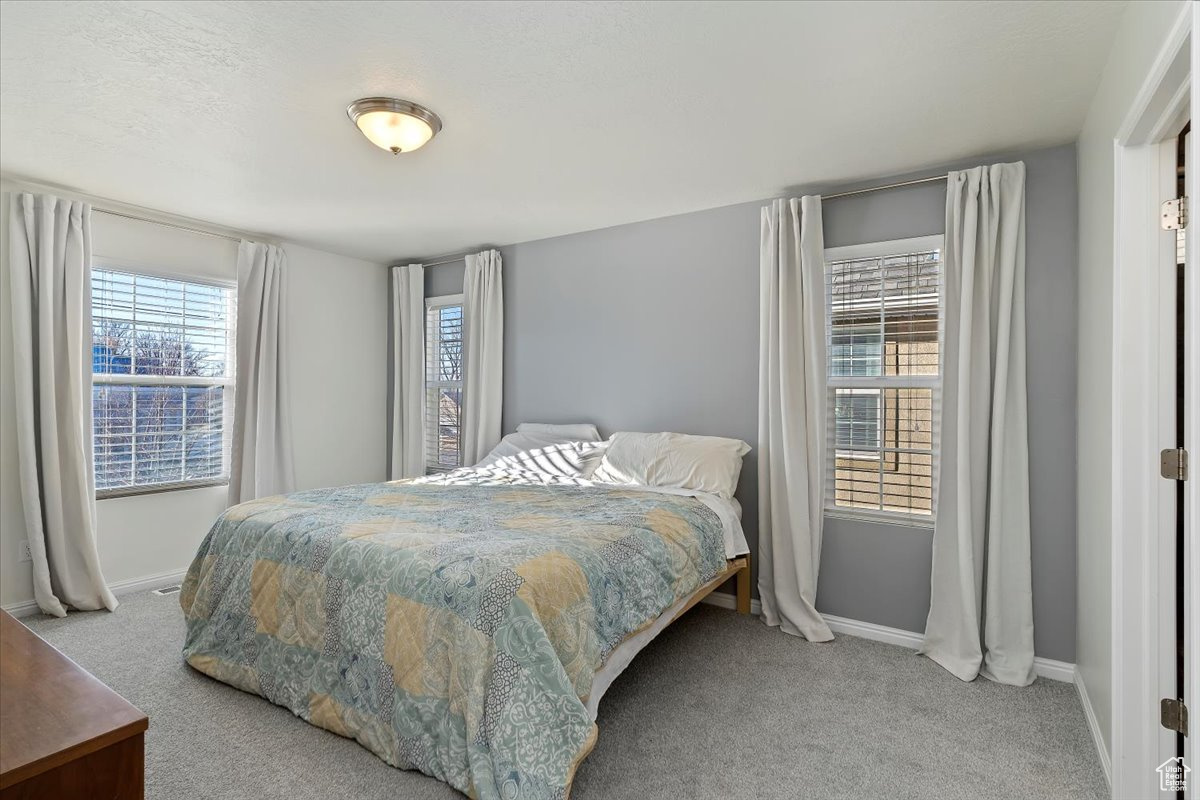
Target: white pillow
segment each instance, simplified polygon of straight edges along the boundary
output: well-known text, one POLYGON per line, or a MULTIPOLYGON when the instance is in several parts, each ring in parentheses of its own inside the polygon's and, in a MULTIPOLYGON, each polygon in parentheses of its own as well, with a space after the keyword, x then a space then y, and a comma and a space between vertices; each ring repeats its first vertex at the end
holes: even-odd
POLYGON ((752 448, 741 440, 719 437, 689 435, 674 433, 643 433, 617 432, 609 439, 602 460, 592 476, 592 480, 615 483, 689 489, 715 494, 727 499, 732 499, 738 483, 743 457, 752 448))
POLYGON ((562 424, 522 423, 517 426, 517 432, 548 439, 555 439, 563 441, 598 442, 601 438, 596 427, 591 424, 562 424))
POLYGON ((486 466, 501 458, 510 457, 522 452, 568 442, 600 442, 600 436, 594 425, 586 424, 560 425, 533 423, 520 423, 516 432, 504 437, 476 466, 486 466))
POLYGON ((606 444, 602 442, 550 442, 521 433, 507 435, 496 448, 474 468, 510 472, 530 472, 559 477, 588 479, 596 468, 606 444))

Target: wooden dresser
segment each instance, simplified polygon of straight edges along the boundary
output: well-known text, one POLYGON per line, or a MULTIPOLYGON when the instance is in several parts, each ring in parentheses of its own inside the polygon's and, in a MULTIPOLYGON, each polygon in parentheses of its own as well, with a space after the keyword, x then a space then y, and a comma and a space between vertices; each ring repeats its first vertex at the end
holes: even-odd
POLYGON ((5 612, 0 612, 0 800, 123 800, 144 797, 144 733, 149 725, 147 716, 5 612))

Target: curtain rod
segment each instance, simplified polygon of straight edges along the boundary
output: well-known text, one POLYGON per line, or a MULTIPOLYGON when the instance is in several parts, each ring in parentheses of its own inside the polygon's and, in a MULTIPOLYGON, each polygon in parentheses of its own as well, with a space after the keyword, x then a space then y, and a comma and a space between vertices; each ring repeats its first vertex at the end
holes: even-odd
POLYGON ((197 228, 178 224, 103 208, 93 206, 93 212, 153 224, 197 234, 204 235, 236 242, 240 242, 242 238, 197 228))
POLYGON ((420 262, 425 267, 431 267, 464 261, 465 257, 468 253, 454 254, 436 257, 432 260, 427 262, 420 262))
POLYGON ((431 267, 460 262, 464 260, 466 256, 493 249, 499 249, 491 246, 483 246, 479 248, 457 253, 445 254, 431 257, 429 260, 423 260, 419 258, 414 258, 406 259, 402 262, 388 265, 389 269, 394 266, 401 266, 409 264, 420 264, 424 267, 431 267))
MULTIPOLYGON (((235 236, 169 222, 99 207, 93 205, 92 212, 138 221, 145 222, 188 232, 219 238, 239 243, 244 237, 235 236)), ((424 267, 430 267, 453 263, 464 260, 466 255, 479 252, 477 249, 460 253, 435 256, 431 261, 423 262, 414 259, 413 263, 422 263, 424 267)), ((485 247, 480 249, 493 249, 485 247)))
POLYGON ((822 195, 822 201, 890 189, 921 184, 947 180, 948 174, 941 175, 873 187, 827 195, 822 195))

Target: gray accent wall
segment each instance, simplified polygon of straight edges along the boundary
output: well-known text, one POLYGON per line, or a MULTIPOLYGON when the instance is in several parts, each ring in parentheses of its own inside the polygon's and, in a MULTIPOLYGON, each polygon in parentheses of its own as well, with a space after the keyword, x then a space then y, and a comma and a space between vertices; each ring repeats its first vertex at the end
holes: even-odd
MULTIPOLYGON (((504 247, 505 335, 504 432, 511 432, 519 422, 594 422, 606 435, 618 430, 667 431, 738 437, 756 446, 758 389, 759 219, 765 200, 504 247)), ((1077 247, 1076 155, 1073 144, 1035 152, 974 159, 947 166, 955 168, 1020 159, 1027 164, 1027 306, 1035 649, 1039 656, 1073 662, 1075 635, 1075 422, 1077 247)), ((824 613, 920 632, 928 610, 932 530, 829 517, 826 522, 817 606, 824 613)), ((943 233, 945 210, 945 184, 935 183, 828 201, 824 208, 825 239, 828 247, 943 233)), ((754 451, 747 457, 738 493, 751 550, 757 552, 757 471, 754 451)), ((427 295, 461 292, 462 266, 448 265, 427 270, 427 295)), ((797 187, 791 194, 809 193, 813 187, 797 187)))

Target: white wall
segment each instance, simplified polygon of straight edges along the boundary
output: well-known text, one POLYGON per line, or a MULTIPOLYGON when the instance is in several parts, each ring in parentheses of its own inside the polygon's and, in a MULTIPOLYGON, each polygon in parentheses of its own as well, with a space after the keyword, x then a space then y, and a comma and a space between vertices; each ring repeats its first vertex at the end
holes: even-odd
MULTIPOLYGON (((290 367, 297 488, 379 481, 385 479, 386 423, 386 271, 381 265, 283 243, 289 261, 290 367)), ((99 554, 105 577, 112 584, 183 571, 215 517, 225 508, 226 487, 221 486, 100 500, 97 505, 99 554)), ((172 275, 236 280, 236 242, 97 213, 93 217, 93 249, 97 261, 172 275)), ((12 334, 8 316, 10 283, 6 227, 10 194, 24 187, 0 181, 4 221, 0 259, 0 605, 11 606, 33 598, 29 563, 19 561, 25 526, 18 481, 13 400, 12 334)))
POLYGON ((1077 571, 1078 595, 1076 662, 1108 749, 1111 753, 1112 689, 1111 682, 1111 570, 1112 524, 1110 498, 1120 487, 1112 486, 1113 270, 1114 171, 1113 143, 1118 129, 1184 3, 1174 0, 1166 2, 1135 2, 1128 5, 1078 143, 1079 201, 1079 292, 1077 457, 1078 473, 1077 530, 1077 571))
POLYGON ((387 367, 387 331, 388 295, 387 270, 381 265, 286 244, 290 270, 289 303, 292 310, 290 359, 295 460, 297 489, 382 481, 386 479, 387 367))

